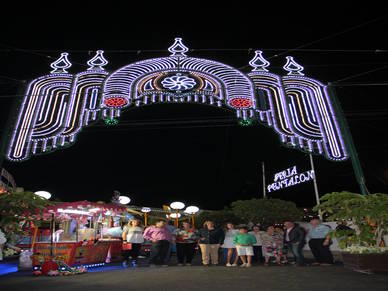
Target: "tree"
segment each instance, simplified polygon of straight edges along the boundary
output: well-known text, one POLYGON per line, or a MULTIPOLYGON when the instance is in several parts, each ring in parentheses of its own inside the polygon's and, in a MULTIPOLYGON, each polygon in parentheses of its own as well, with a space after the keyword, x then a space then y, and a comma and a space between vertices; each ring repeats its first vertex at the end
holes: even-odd
POLYGON ((222 210, 212 211, 203 211, 195 218, 195 222, 196 228, 202 228, 204 222, 208 220, 215 222, 216 225, 221 226, 222 226, 229 222, 236 224, 242 222, 240 218, 236 217, 236 216, 230 209, 226 208, 222 210))
POLYGON ((354 230, 349 233, 349 231, 336 231, 332 234, 339 238, 340 247, 344 248, 349 246, 362 247, 370 247, 379 248, 383 235, 388 234, 388 195, 379 193, 375 194, 364 195, 345 191, 329 193, 320 198, 322 204, 315 206, 314 210, 321 210, 323 214, 327 215, 329 220, 351 220, 354 230))
POLYGON ((21 235, 24 234, 22 226, 27 222, 32 222, 37 224, 40 217, 45 207, 51 203, 45 199, 40 197, 29 191, 25 191, 21 188, 17 188, 17 190, 12 192, 8 192, 0 194, 0 226, 6 234, 17 234, 21 235))
POLYGON ((249 222, 258 223, 262 225, 268 225, 276 223, 282 223, 286 220, 293 220, 291 221, 299 220, 303 217, 302 212, 296 207, 295 203, 278 199, 253 199, 249 200, 240 200, 236 201, 231 204, 231 210, 234 215, 245 222, 249 222))

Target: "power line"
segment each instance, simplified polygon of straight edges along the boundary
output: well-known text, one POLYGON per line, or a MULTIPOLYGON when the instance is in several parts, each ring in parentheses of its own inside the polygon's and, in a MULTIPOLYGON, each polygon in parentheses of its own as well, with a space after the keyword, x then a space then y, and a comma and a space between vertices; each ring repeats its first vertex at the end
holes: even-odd
MULTIPOLYGON (((237 125, 237 117, 215 116, 197 116, 199 117, 184 118, 144 119, 140 119, 123 121, 111 128, 115 129, 124 127, 129 128, 135 127, 138 128, 144 126, 161 126, 164 128, 180 128, 177 126, 200 127, 213 127, 224 126, 237 125)), ((345 112, 345 116, 351 120, 375 120, 388 119, 388 110, 371 110, 367 111, 351 111, 345 112), (367 117, 375 117, 373 118, 365 118, 367 117)), ((100 120, 85 126, 83 128, 96 129, 108 127, 100 120)), ((67 129, 70 127, 62 126, 56 129, 67 129)), ((30 129, 35 127, 25 127, 22 129, 30 129)))
MULTIPOLYGON (((5 46, 6 47, 11 48, 16 51, 20 51, 20 52, 32 54, 46 58, 50 59, 51 60, 55 60, 59 58, 57 57, 53 57, 49 55, 44 54, 37 52, 31 51, 33 50, 23 49, 17 48, 9 45, 3 44, 0 43, 1 46, 5 46)), ((89 66, 83 63, 77 63, 79 62, 72 61, 72 64, 76 64, 82 66, 87 67, 89 66)))
MULTIPOLYGON (((388 16, 388 13, 384 15, 379 17, 360 24, 354 26, 341 31, 336 33, 331 34, 325 37, 312 41, 296 47, 297 48, 287 50, 279 54, 276 54, 265 59, 269 60, 273 58, 281 56, 289 53, 306 47, 317 43, 322 41, 327 40, 346 33, 361 27, 377 21, 382 19, 388 16)), ((249 66, 250 65, 246 65, 244 66, 239 68, 239 69, 243 69, 249 66)))
POLYGON ((366 75, 374 72, 388 68, 388 65, 386 65, 375 69, 369 70, 368 71, 359 73, 345 77, 341 79, 335 81, 332 83, 336 83, 347 80, 352 79, 357 77, 366 75))
POLYGON ((313 41, 304 44, 299 46, 294 49, 289 50, 277 55, 267 58, 269 59, 283 55, 293 51, 296 49, 300 49, 317 43, 326 40, 333 38, 346 33, 354 30, 380 20, 383 19, 388 16, 388 14, 384 14, 384 15, 362 23, 351 27, 346 29, 329 35, 313 41))
POLYGON ((340 83, 338 84, 330 84, 331 86, 338 87, 343 87, 349 86, 353 87, 362 86, 387 86, 388 84, 388 83, 340 83))
MULTIPOLYGON (((283 51, 288 52, 288 51, 311 52, 344 53, 387 53, 388 50, 384 49, 317 49, 277 48, 260 48, 260 50, 265 51, 283 51)), ((53 49, 54 50, 31 49, 20 49, 16 48, 14 49, 0 49, 0 53, 2 52, 6 53, 15 52, 19 51, 25 53, 60 53, 65 51, 69 53, 85 53, 96 52, 96 50, 91 50, 89 49, 85 50, 53 49)), ((118 54, 123 53, 133 53, 137 54, 144 53, 168 53, 167 49, 113 49, 109 50, 104 50, 105 53, 114 53, 118 54)), ((225 52, 251 52, 255 49, 251 48, 192 48, 188 50, 191 52, 216 52, 220 51, 225 52)), ((49 58, 53 58, 53 57, 42 54, 40 56, 45 56, 49 58)))
POLYGON ((16 82, 20 83, 24 83, 26 82, 25 80, 21 80, 13 78, 8 76, 2 75, 0 75, 0 78, 5 79, 16 82))

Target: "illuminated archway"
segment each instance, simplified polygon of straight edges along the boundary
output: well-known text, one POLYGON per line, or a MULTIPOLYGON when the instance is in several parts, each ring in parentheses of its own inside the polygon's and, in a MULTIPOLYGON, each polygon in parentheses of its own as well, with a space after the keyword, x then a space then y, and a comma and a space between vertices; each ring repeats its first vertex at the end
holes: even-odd
POLYGON ((318 81, 304 76, 303 67, 296 63, 292 57, 288 57, 284 68, 287 72, 287 76, 279 76, 268 71, 269 62, 264 59, 261 51, 256 51, 254 57, 249 63, 252 69, 247 75, 225 64, 209 60, 187 56, 188 49, 180 38, 176 38, 174 44, 169 48, 170 56, 145 60, 130 64, 110 73, 103 68, 108 64, 101 50, 87 63, 89 67, 86 71, 75 74, 69 74, 66 70, 72 66, 66 53, 62 53, 60 58, 50 65, 53 69, 48 75, 37 78, 28 84, 10 140, 7 157, 11 161, 23 161, 36 154, 47 153, 73 144, 82 128, 102 118, 111 123, 119 118, 122 110, 135 106, 149 105, 155 103, 198 103, 227 108, 234 111, 237 118, 246 121, 255 119, 259 122, 273 128, 284 145, 305 151, 322 155, 333 161, 342 161, 348 157, 336 118, 328 91, 326 86, 318 81))

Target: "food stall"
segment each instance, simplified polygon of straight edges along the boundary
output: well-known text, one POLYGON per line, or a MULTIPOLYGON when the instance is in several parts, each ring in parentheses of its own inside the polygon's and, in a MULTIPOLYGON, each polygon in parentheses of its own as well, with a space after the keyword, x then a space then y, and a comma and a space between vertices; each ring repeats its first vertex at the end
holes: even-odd
POLYGON ((99 265, 120 260, 122 244, 121 237, 121 221, 127 215, 125 206, 112 203, 103 203, 83 201, 71 202, 57 203, 46 208, 43 213, 43 220, 50 222, 49 237, 46 232, 41 232, 46 235, 36 236, 33 246, 33 265, 39 265, 42 259, 46 260, 53 257, 60 257, 63 262, 70 266, 87 265, 85 266, 99 265))

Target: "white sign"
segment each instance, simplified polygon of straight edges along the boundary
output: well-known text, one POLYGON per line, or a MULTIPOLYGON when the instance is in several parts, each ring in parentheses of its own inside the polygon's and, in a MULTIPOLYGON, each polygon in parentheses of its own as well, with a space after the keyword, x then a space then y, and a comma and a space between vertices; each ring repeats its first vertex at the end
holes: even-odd
POLYGON ((309 181, 314 179, 314 172, 315 171, 311 170, 298 174, 296 166, 287 169, 283 171, 279 172, 274 175, 274 182, 266 187, 269 194, 269 192, 278 190, 309 181))

